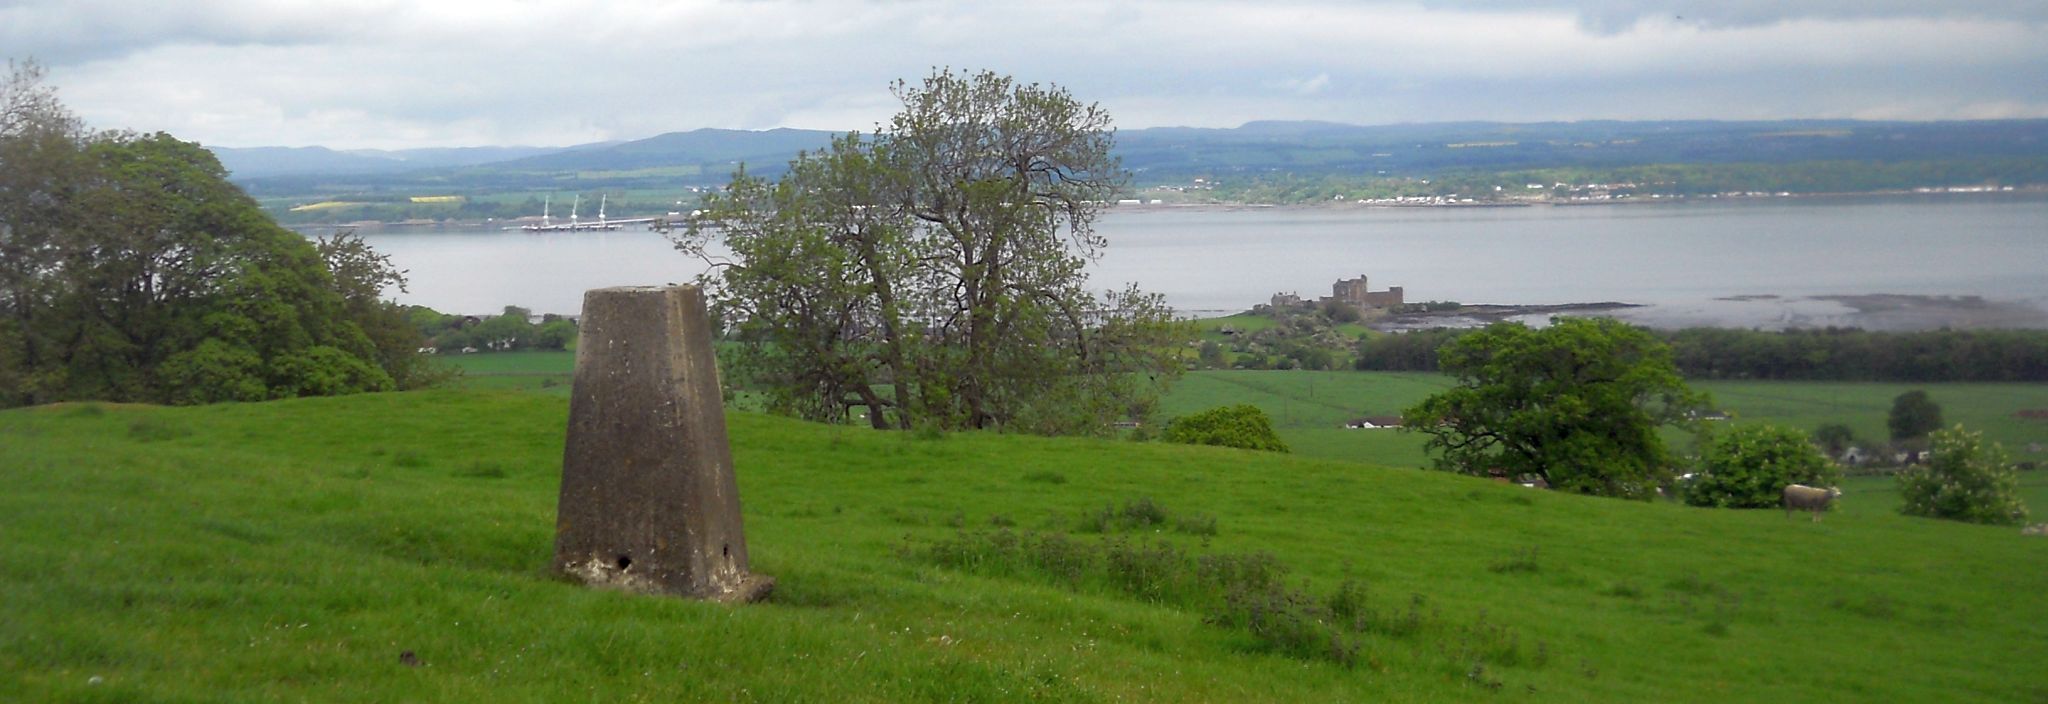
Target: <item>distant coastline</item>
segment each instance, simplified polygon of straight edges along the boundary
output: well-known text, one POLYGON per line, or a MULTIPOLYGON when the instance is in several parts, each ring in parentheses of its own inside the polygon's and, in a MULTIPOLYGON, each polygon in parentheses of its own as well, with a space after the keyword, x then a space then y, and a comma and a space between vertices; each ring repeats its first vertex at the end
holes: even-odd
MULTIPOLYGON (((1701 196, 1671 195, 1630 196, 1596 200, 1573 200, 1544 198, 1398 203, 1343 201, 1286 203, 1189 202, 1185 203, 1150 202, 1117 204, 1109 213, 1190 212, 1231 212, 1253 210, 1323 211, 1354 209, 1451 209, 1548 207, 1622 206, 1685 203, 1752 202, 1822 199, 1875 199, 1913 197, 2024 197, 2048 195, 2048 185, 2026 185, 1973 191, 1958 188, 1799 193, 1736 193, 1701 196)), ((304 232, 324 232, 353 229, 463 229, 496 228, 517 229, 521 225, 543 221, 539 215, 506 219, 462 220, 437 220, 419 219, 395 221, 363 220, 338 223, 284 223, 286 228, 304 232)))

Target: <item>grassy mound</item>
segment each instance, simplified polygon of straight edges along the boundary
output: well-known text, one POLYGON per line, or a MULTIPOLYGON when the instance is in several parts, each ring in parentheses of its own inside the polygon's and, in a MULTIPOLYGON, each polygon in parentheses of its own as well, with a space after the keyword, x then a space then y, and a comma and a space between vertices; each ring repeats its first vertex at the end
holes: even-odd
POLYGON ((394 701, 732 700, 1425 701, 1487 698, 1590 701, 2035 700, 2048 696, 2038 665, 2048 650, 2048 541, 2015 531, 1904 518, 1852 501, 1818 525, 1774 511, 1717 511, 1557 495, 1441 474, 1215 448, 969 434, 930 438, 735 414, 730 422, 755 570, 778 578, 774 601, 741 608, 585 590, 547 574, 566 405, 558 396, 473 389, 189 408, 69 405, 0 412, 0 697, 33 701, 339 700, 394 701))

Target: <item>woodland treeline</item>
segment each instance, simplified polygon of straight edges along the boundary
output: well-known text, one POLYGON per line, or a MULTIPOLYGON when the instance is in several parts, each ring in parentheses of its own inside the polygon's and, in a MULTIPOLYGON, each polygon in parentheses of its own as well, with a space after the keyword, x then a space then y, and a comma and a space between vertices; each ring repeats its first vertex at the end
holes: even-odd
MULTIPOLYGON (((1944 382, 2048 382, 2048 330, 2005 330, 1885 332, 1835 328, 1778 332, 1713 328, 1691 328, 1653 333, 1672 348, 1674 360, 1684 377, 1697 380, 1744 379, 1835 381, 1944 382)), ((1371 337, 1359 343, 1356 369, 1376 371, 1438 371, 1438 349, 1472 330, 1437 329, 1371 337)))

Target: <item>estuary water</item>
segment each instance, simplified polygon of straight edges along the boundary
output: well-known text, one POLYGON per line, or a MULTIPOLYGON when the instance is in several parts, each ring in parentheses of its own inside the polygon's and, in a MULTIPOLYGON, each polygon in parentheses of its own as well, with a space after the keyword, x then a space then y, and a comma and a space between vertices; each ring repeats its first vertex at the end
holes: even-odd
MULTIPOLYGON (((1658 326, 1705 325, 1770 328, 1851 325, 1882 329, 1953 327, 2048 327, 2048 194, 1716 200, 1621 205, 1472 208, 1374 208, 1343 206, 1304 208, 1121 208, 1108 213, 1097 226, 1110 242, 1090 271, 1096 289, 1136 282, 1188 315, 1218 315, 1246 309, 1281 291, 1324 297, 1335 280, 1367 275, 1374 291, 1402 285, 1409 301, 1452 300, 1468 303, 1556 304, 1612 301, 1643 305, 1615 315, 1658 326)), ((537 234, 494 228, 363 229, 363 238, 410 273, 411 287, 396 299, 448 312, 491 313, 513 304, 540 312, 575 314, 586 288, 689 281, 707 267, 675 251, 662 235, 642 230, 537 234)))

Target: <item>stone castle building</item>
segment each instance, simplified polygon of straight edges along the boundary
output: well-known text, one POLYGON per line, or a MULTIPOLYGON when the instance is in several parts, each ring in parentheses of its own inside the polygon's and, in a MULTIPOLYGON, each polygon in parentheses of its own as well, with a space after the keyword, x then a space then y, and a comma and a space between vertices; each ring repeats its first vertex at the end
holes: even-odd
POLYGON ((1351 305, 1361 309, 1398 307, 1404 305, 1404 292, 1403 287, 1396 286, 1380 292, 1369 291, 1367 275, 1362 274, 1355 279, 1338 280, 1333 286, 1333 295, 1328 299, 1351 305))
MULTIPOLYGON (((1404 287, 1390 287, 1387 291, 1375 292, 1369 291, 1366 276, 1362 274, 1358 278, 1336 281, 1332 287, 1333 295, 1317 299, 1317 304, 1334 301, 1346 304, 1362 310, 1377 308, 1394 308, 1404 305, 1404 287)), ((1275 308, 1297 307, 1307 302, 1296 293, 1276 293, 1270 299, 1269 304, 1275 308)))

